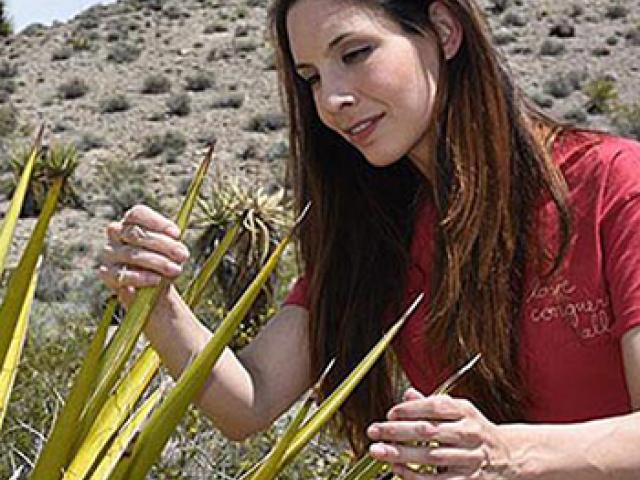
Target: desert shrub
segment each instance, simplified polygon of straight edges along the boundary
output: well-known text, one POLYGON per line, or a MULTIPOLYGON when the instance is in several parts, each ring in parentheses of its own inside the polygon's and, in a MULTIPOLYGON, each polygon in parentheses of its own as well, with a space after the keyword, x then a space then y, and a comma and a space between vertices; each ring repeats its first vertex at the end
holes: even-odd
POLYGON ((540 50, 540 54, 544 56, 556 56, 560 55, 566 51, 566 47, 565 47, 564 43, 550 39, 546 39, 542 44, 540 50))
POLYGON ((203 33, 207 34, 222 33, 226 32, 228 31, 228 27, 226 23, 227 22, 215 22, 210 24, 209 24, 204 28, 203 33))
POLYGON ((100 111, 103 113, 111 113, 122 112, 126 111, 130 109, 130 105, 129 101, 126 96, 122 94, 119 94, 114 96, 103 99, 100 103, 100 111))
POLYGON ((600 114, 610 112, 612 108, 612 102, 618 99, 618 93, 615 84, 615 82, 609 79, 595 79, 590 82, 583 88, 583 92, 588 98, 586 106, 588 112, 592 114, 600 114))
POLYGON ((183 134, 177 131, 170 130, 161 135, 157 134, 151 135, 145 138, 142 143, 142 150, 140 155, 147 158, 155 157, 163 153, 169 157, 174 157, 182 153, 186 147, 186 140, 183 134))
POLYGON ((107 60, 119 64, 130 63, 138 59, 141 53, 141 49, 136 46, 129 43, 123 42, 118 42, 111 48, 107 56, 107 60))
POLYGON ((250 38, 234 38, 233 46, 235 51, 239 53, 249 53, 257 50, 260 45, 254 40, 250 38))
POLYGON ((106 161, 98 165, 98 170, 99 188, 106 198, 105 199, 111 210, 109 218, 115 219, 122 218, 125 212, 136 204, 143 203, 155 209, 159 209, 160 207, 157 197, 149 187, 149 175, 145 165, 135 161, 117 158, 106 161))
POLYGON ((68 59, 72 56, 73 52, 73 51, 70 47, 66 46, 63 46, 56 49, 52 52, 51 59, 53 61, 60 61, 68 59))
POLYGON ((624 18, 628 16, 629 10, 626 6, 621 3, 613 3, 615 4, 608 5, 605 10, 605 17, 609 19, 614 20, 624 18))
POLYGON ((58 92, 60 97, 66 100, 70 100, 80 98, 84 96, 90 90, 87 84, 81 77, 75 77, 64 83, 58 86, 58 92))
POLYGON ((16 83, 14 79, 12 78, 0 78, 0 92, 2 92, 8 95, 13 94, 16 90, 16 83))
POLYGON ((213 86, 212 74, 205 72, 199 72, 187 77, 185 83, 185 90, 190 91, 198 92, 206 90, 213 86))
POLYGON ((159 94, 166 93, 170 90, 171 86, 171 82, 168 77, 160 74, 150 74, 144 78, 141 93, 146 94, 159 94))
POLYGON ((6 37, 12 34, 13 28, 10 20, 7 16, 5 10, 5 4, 3 0, 0 4, 0 37, 6 37))
POLYGON ((17 75, 18 71, 17 65, 14 64, 5 60, 0 62, 0 79, 4 79, 11 78, 15 77, 17 75))
POLYGON ((222 94, 216 97, 213 101, 211 107, 215 109, 229 108, 236 109, 240 108, 244 101, 244 95, 239 93, 232 93, 228 94, 222 94))
POLYGON ((636 103, 631 105, 624 105, 617 108, 613 116, 613 124, 621 135, 632 137, 640 141, 640 102, 636 103))
POLYGON ((75 142, 76 146, 80 152, 87 152, 94 149, 106 147, 106 143, 105 139, 94 133, 90 132, 83 132, 80 136, 75 142))
POLYGON ((558 73, 548 80, 543 85, 543 92, 555 98, 565 98, 572 94, 576 89, 575 83, 567 76, 558 73))
POLYGON ((634 27, 629 29, 625 32, 625 39, 627 43, 632 46, 640 46, 640 24, 634 27))
POLYGON ((188 94, 184 93, 171 95, 168 99, 166 103, 169 114, 179 116, 187 116, 191 111, 191 100, 188 94))
POLYGON ((9 135, 15 131, 18 126, 18 114, 15 108, 12 105, 7 104, 3 105, 0 105, 0 138, 5 137, 9 135))
POLYGON ((90 50, 91 46, 90 39, 85 36, 73 36, 68 42, 71 47, 74 51, 83 51, 90 50))
POLYGON ((265 133, 280 130, 286 126, 286 118, 282 113, 266 113, 254 115, 249 121, 246 126, 246 130, 254 132, 265 133))
POLYGON ((527 25, 528 21, 524 16, 516 12, 509 11, 503 16, 502 21, 502 25, 509 27, 523 27, 527 25))

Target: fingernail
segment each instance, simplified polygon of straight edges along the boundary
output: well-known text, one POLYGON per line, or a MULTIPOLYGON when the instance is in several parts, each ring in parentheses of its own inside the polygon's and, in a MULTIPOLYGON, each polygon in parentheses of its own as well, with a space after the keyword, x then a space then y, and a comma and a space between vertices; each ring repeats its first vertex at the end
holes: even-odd
POLYGON ((380 428, 376 425, 371 425, 367 430, 367 432, 368 436, 372 438, 376 438, 379 436, 380 432, 380 428))
POLYGON ((171 263, 168 268, 170 276, 171 275, 177 275, 181 273, 182 271, 182 269, 180 265, 175 264, 171 263))
POLYGON ((383 456, 384 456, 386 452, 385 448, 382 444, 376 443, 370 445, 369 450, 370 454, 374 455, 383 456))
POLYGON ((174 225, 170 225, 166 230, 167 234, 168 234, 176 238, 179 238, 181 234, 181 233, 180 229, 176 226, 174 225))

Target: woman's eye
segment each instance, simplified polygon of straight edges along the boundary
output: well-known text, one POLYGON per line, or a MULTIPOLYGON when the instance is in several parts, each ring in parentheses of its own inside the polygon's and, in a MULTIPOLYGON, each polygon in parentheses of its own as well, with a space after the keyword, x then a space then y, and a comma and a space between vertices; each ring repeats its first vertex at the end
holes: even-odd
POLYGON ((345 53, 342 58, 343 62, 348 64, 356 61, 365 59, 372 51, 372 47, 368 46, 364 46, 366 47, 359 48, 355 50, 345 53))
POLYGON ((303 76, 303 81, 309 85, 309 86, 313 86, 314 85, 318 82, 320 78, 319 75, 310 75, 312 76, 304 77, 303 76))

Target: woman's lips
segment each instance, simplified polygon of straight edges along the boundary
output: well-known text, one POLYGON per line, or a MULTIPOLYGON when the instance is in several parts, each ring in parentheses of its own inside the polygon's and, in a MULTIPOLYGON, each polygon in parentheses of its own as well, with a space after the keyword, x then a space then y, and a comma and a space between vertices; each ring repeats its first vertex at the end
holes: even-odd
POLYGON ((359 123, 354 127, 350 129, 347 133, 351 141, 355 143, 362 144, 371 136, 377 127, 378 123, 384 117, 384 113, 376 116, 359 123))

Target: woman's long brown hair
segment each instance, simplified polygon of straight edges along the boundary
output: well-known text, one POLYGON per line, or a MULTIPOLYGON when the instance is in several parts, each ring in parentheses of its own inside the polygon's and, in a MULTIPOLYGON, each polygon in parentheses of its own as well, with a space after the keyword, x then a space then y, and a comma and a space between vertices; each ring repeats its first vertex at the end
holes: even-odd
MULTIPOLYGON (((410 248, 417 209, 423 201, 434 201, 438 217, 429 317, 425 321, 429 344, 442 345, 448 367, 455 368, 480 351, 484 358, 464 386, 464 393, 494 422, 521 419, 526 402, 518 366, 518 323, 526 261, 549 253, 529 240, 537 206, 543 196, 553 199, 559 214, 560 244, 546 273, 558 267, 570 238, 570 215, 565 184, 543 141, 561 127, 534 109, 520 96, 492 43, 480 10, 473 0, 441 0, 461 23, 464 38, 457 56, 442 65, 436 105, 429 132, 432 148, 433 182, 429 185, 406 157, 387 168, 373 168, 357 150, 320 121, 309 87, 295 72, 286 26, 287 11, 297 0, 276 0, 270 12, 272 37, 277 50, 282 95, 290 120, 291 176, 299 210, 310 200, 313 206, 299 233, 299 246, 309 284, 310 358, 313 374, 317 375, 334 356, 337 361, 323 389, 328 393, 343 379, 383 334, 383 319, 400 313, 410 255, 410 248)), ((378 363, 341 410, 341 425, 355 450, 362 451, 366 444, 365 429, 370 421, 383 418, 393 401, 394 362, 386 357, 378 363)), ((427 13, 432 0, 350 0, 382 10, 410 35, 431 35, 437 41, 427 13)))

